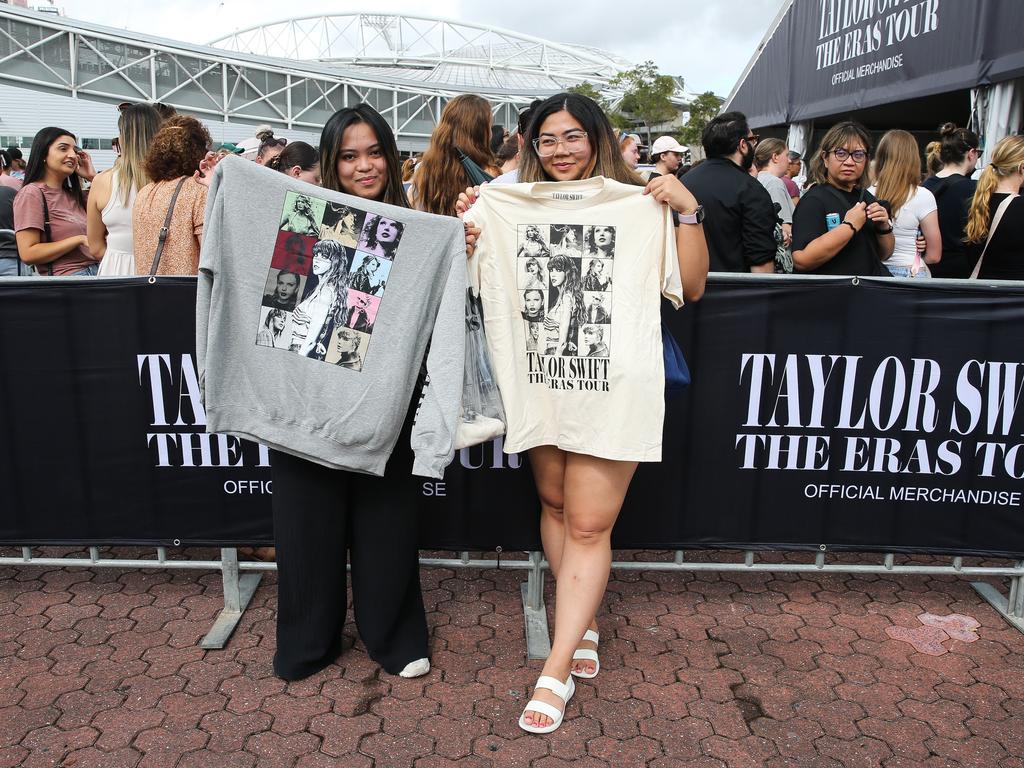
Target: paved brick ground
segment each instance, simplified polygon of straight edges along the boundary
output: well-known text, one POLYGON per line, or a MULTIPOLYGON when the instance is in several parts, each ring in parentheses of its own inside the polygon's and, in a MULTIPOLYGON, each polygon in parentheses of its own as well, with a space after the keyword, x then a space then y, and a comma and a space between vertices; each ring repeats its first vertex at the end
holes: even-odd
POLYGON ((522 572, 424 569, 424 587, 432 633, 434 670, 412 682, 383 675, 366 656, 350 624, 341 664, 290 686, 272 676, 275 594, 273 575, 267 575, 227 649, 205 653, 196 646, 222 604, 219 575, 190 572, 32 568, 0 568, 0 767, 149 768, 349 767, 484 768, 751 766, 818 768, 837 766, 1024 768, 1024 638, 976 596, 965 581, 950 578, 684 574, 647 571, 615 573, 600 617, 602 672, 595 681, 580 683, 563 728, 549 738, 523 735, 515 724, 541 663, 525 663, 519 590, 522 572), (977 642, 945 641, 941 656, 924 655, 885 632, 891 626, 918 627, 923 613, 970 615, 980 622, 977 642))

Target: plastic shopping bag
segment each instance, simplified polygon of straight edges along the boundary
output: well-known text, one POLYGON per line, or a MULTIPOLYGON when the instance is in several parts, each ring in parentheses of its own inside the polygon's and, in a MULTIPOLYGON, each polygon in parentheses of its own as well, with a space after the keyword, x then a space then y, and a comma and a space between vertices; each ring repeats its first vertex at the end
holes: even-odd
POLYGON ((505 433, 506 418, 501 398, 490 361, 484 331, 482 307, 479 297, 474 297, 471 289, 467 289, 466 300, 466 343, 462 405, 457 430, 455 448, 460 449, 486 442, 505 433))

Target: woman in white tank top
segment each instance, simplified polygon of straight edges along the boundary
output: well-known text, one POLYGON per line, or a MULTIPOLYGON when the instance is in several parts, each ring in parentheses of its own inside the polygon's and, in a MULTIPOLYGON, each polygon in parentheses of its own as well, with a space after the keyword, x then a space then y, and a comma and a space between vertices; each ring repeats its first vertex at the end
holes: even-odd
POLYGON ((149 182, 144 171, 145 156, 150 143, 160 126, 160 118, 155 108, 147 104, 134 104, 123 108, 118 122, 120 154, 113 169, 98 174, 94 179, 87 205, 87 235, 91 252, 100 260, 98 276, 130 276, 135 274, 133 248, 132 209, 138 190, 149 182))

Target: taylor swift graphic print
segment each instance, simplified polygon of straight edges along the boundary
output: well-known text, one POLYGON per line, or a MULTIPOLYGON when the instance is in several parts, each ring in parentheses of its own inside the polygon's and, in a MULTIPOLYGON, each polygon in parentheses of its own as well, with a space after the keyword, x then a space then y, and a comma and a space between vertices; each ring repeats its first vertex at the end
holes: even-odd
POLYGON ((561 224, 551 225, 528 224, 518 226, 517 285, 521 299, 520 311, 528 351, 550 356, 605 358, 610 356, 613 272, 615 241, 615 227, 561 224))
POLYGON ((369 353, 369 344, 404 229, 404 223, 338 203, 288 191, 283 208, 278 233, 269 261, 256 332, 256 345, 285 351, 355 371, 361 371, 369 353))

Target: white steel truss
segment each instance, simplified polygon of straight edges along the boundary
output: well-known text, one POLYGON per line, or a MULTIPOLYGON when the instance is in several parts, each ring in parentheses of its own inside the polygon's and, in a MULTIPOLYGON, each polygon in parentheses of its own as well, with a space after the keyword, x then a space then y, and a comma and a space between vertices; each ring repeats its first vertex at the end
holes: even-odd
POLYGON ((215 41, 211 45, 242 53, 371 68, 377 71, 390 71, 394 76, 425 82, 450 82, 454 77, 466 85, 476 87, 496 86, 516 90, 524 87, 554 92, 587 80, 599 86, 633 64, 608 52, 588 47, 558 43, 497 28, 427 16, 414 16, 394 14, 347 13, 291 18, 238 31, 215 41))
MULTIPOLYGON (((21 87, 106 103, 149 101, 166 103, 180 110, 220 122, 252 125, 263 123, 290 129, 319 131, 330 115, 342 107, 365 101, 375 107, 395 130, 400 147, 428 139, 446 101, 462 92, 480 93, 491 102, 497 123, 513 126, 519 110, 533 99, 556 91, 561 87, 509 89, 493 83, 486 88, 471 82, 434 82, 403 75, 392 59, 385 67, 380 59, 371 67, 361 67, 352 62, 302 61, 188 44, 0 5, 0 81, 21 87)), ((390 21, 381 21, 373 33, 384 40, 396 34, 390 21)), ((481 44, 481 37, 467 39, 459 34, 460 45, 481 44)), ((367 32, 367 47, 375 39, 367 32)))

